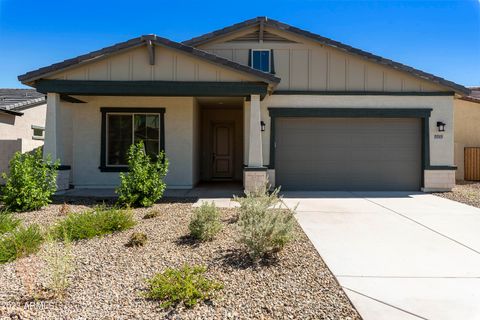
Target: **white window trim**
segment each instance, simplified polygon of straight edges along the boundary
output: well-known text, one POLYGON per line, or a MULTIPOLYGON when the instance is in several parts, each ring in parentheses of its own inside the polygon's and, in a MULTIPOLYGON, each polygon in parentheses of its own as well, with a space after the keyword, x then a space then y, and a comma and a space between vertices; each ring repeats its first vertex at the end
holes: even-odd
POLYGON ((254 52, 260 52, 267 51, 268 53, 269 60, 268 63, 268 71, 259 70, 259 71, 266 72, 270 73, 271 71, 271 50, 269 49, 252 49, 251 52, 251 65, 252 69, 253 67, 254 62, 253 64, 254 58, 253 60, 254 54, 253 56, 254 52))
POLYGON ((106 112, 106 129, 105 140, 106 138, 105 145, 105 166, 108 167, 119 167, 121 168, 128 167, 128 165, 113 165, 109 164, 108 154, 109 146, 109 140, 108 136, 109 128, 109 116, 112 115, 127 115, 131 116, 132 120, 132 144, 135 143, 134 136, 134 121, 135 115, 157 115, 158 117, 159 134, 158 135, 158 143, 159 151, 161 148, 160 142, 161 136, 161 118, 160 120, 161 114, 159 113, 141 113, 136 112, 132 113, 126 112, 125 113, 121 112, 106 112))

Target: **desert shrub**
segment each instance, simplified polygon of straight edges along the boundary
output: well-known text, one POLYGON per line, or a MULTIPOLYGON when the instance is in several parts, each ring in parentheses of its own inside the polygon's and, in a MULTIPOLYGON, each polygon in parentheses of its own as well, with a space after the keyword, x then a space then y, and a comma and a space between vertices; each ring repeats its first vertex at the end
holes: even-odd
POLYGON ((98 208, 81 213, 69 213, 66 218, 57 223, 51 230, 52 235, 55 239, 64 240, 66 236, 69 239, 74 241, 84 239, 89 239, 94 237, 125 230, 132 228, 136 223, 130 210, 116 209, 114 208, 110 209, 103 207, 96 207, 98 208))
POLYGON ((210 299, 212 295, 216 290, 220 290, 224 286, 219 282, 205 278, 206 267, 202 266, 191 266, 185 265, 179 269, 168 268, 162 273, 157 274, 147 281, 149 287, 145 297, 152 299, 160 300, 162 308, 167 308, 171 306, 175 306, 181 303, 189 308, 194 306, 199 302, 210 299))
POLYGON ((4 263, 9 262, 21 257, 27 256, 38 251, 44 239, 40 228, 37 224, 33 224, 27 227, 21 226, 10 232, 3 235, 0 239, 0 263, 4 263))
POLYGON ((207 241, 212 240, 215 236, 221 229, 222 225, 221 225, 219 212, 214 203, 203 202, 199 208, 196 208, 189 225, 189 228, 191 236, 199 240, 203 241, 207 241))
POLYGON ((66 291, 70 284, 69 278, 73 270, 73 262, 72 245, 67 236, 64 236, 64 240, 63 243, 55 241, 51 235, 48 237, 41 254, 40 254, 45 263, 45 267, 43 271, 44 275, 48 282, 46 288, 50 290, 54 298, 61 299, 65 296, 66 291))
POLYGON ((24 298, 28 300, 32 299, 35 300, 42 298, 42 289, 41 282, 38 271, 38 265, 40 261, 37 256, 27 257, 20 258, 15 261, 15 274, 24 290, 25 297, 24 298))
POLYGON ((66 203, 63 203, 60 208, 58 214, 61 216, 67 216, 71 211, 70 205, 66 203))
POLYGON ((128 154, 128 173, 120 173, 121 185, 115 190, 119 197, 118 202, 123 205, 135 207, 148 207, 153 205, 156 201, 162 197, 166 187, 164 179, 168 171, 168 161, 162 151, 155 159, 151 159, 149 155, 146 154, 143 142, 131 145, 128 154))
POLYGON ((129 240, 126 245, 128 247, 138 247, 143 246, 146 244, 147 240, 147 235, 143 233, 137 232, 136 232, 132 234, 129 240))
POLYGON ((278 195, 279 189, 275 190, 270 194, 267 187, 254 192, 246 193, 246 197, 234 199, 240 203, 237 225, 240 235, 239 242, 246 246, 250 257, 255 261, 271 256, 281 250, 294 236, 294 210, 280 210, 278 206, 282 201, 278 195))
POLYGON ((24 153, 16 152, 9 164, 10 169, 9 174, 3 173, 2 176, 6 182, 3 192, 2 199, 8 209, 15 211, 26 211, 38 209, 50 203, 51 199, 57 188, 56 181, 58 161, 52 164, 49 157, 45 161, 42 157, 42 150, 38 148, 35 152, 29 153, 24 153))
POLYGON ((5 233, 9 232, 13 230, 20 225, 20 220, 15 218, 12 214, 4 212, 0 212, 0 236, 5 233))
POLYGON ((152 209, 143 216, 143 219, 151 219, 156 217, 159 216, 161 212, 159 210, 153 209, 152 209))

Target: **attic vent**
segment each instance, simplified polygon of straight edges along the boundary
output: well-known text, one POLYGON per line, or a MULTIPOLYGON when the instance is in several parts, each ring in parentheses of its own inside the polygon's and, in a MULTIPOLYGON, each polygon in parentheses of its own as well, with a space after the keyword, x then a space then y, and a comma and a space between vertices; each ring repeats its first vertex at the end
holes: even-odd
MULTIPOLYGON (((268 31, 264 31, 263 36, 263 41, 266 42, 278 42, 291 43, 295 43, 295 41, 290 40, 269 32, 268 31)), ((259 35, 260 31, 258 30, 256 31, 228 41, 229 42, 247 42, 258 41, 259 39, 259 35)))

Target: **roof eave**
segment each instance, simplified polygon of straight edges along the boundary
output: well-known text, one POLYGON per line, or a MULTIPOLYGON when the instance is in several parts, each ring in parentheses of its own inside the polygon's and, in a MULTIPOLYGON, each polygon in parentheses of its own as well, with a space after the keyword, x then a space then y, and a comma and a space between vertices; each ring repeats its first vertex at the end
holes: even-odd
POLYGON ((15 116, 23 116, 24 113, 22 112, 0 108, 0 113, 3 113, 15 116))

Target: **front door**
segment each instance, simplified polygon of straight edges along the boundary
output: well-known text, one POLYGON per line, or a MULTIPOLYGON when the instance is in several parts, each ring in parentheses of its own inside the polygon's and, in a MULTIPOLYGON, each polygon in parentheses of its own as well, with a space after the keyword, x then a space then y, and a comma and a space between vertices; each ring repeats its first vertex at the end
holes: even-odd
POLYGON ((212 146, 212 179, 232 179, 233 175, 234 143, 234 123, 229 122, 225 123, 212 123, 212 139, 213 137, 212 146))

